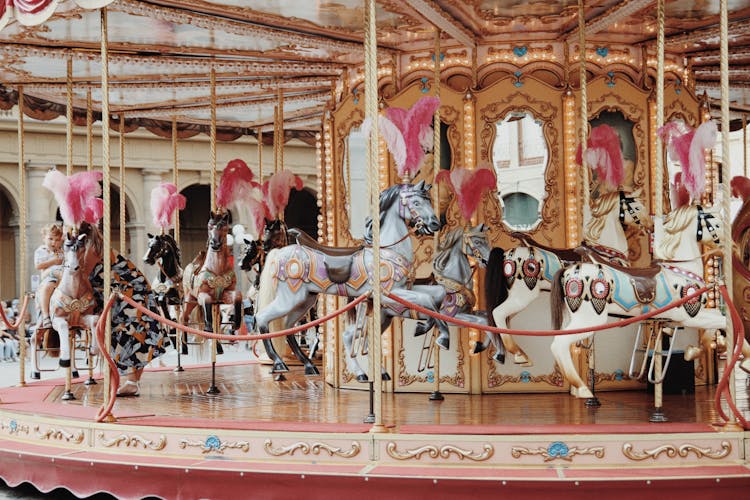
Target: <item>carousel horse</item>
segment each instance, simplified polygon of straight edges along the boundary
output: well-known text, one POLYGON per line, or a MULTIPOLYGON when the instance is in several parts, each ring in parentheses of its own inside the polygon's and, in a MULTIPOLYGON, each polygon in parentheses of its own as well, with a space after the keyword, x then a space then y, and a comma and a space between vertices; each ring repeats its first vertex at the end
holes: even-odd
POLYGON ((69 367, 71 356, 69 336, 71 328, 85 328, 93 331, 100 315, 96 314, 97 304, 87 270, 84 264, 87 247, 85 233, 75 236, 68 232, 63 245, 63 272, 58 285, 50 299, 50 315, 53 328, 60 335, 60 358, 59 363, 61 367, 69 367))
MULTIPOLYGON (((208 234, 207 249, 203 260, 196 259, 187 266, 183 273, 183 282, 184 306, 181 319, 183 324, 187 324, 190 314, 196 306, 200 305, 204 315, 206 331, 213 331, 213 320, 211 306, 215 304, 234 304, 234 328, 238 329, 242 321, 242 296, 240 292, 235 290, 236 278, 232 262, 231 253, 227 240, 229 225, 229 212, 219 213, 211 212, 208 224, 208 234)), ((220 344, 217 343, 217 351, 221 352, 220 344)))
MULTIPOLYGON (((512 236, 521 240, 522 245, 511 249, 504 255, 501 249, 496 249, 492 252, 485 282, 487 311, 492 311, 491 318, 498 327, 508 328, 508 320, 526 308, 543 292, 548 292, 552 286, 552 278, 558 270, 567 265, 581 261, 581 255, 574 249, 557 249, 541 245, 523 233, 513 233, 512 236)), ((621 190, 604 194, 595 200, 585 234, 586 240, 584 246, 604 258, 621 265, 627 265, 628 244, 624 228, 628 226, 639 226, 643 228, 650 226, 650 218, 637 192, 630 196, 621 190)), ((515 363, 527 366, 533 365, 527 355, 509 334, 487 334, 495 349, 494 359, 502 364, 505 359, 505 350, 513 354, 515 363)), ((482 352, 486 347, 486 343, 477 342, 474 352, 482 352)))
MULTIPOLYGON (((336 248, 306 245, 298 243, 272 250, 268 255, 261 275, 256 323, 259 333, 268 333, 270 321, 285 317, 284 328, 291 327, 314 305, 319 294, 357 297, 371 291, 370 274, 372 263, 372 221, 367 221, 364 238, 369 247, 361 248, 336 248)), ((426 293, 407 288, 414 257, 410 233, 411 226, 417 235, 429 235, 440 229, 440 223, 433 210, 429 194, 430 186, 423 181, 415 185, 405 184, 393 186, 383 191, 380 196, 380 238, 381 288, 436 312, 440 304, 426 293)), ((272 372, 288 372, 288 367, 279 356, 269 339, 264 339, 264 346, 274 363, 272 372)), ((305 373, 312 373, 314 366, 301 351, 292 336, 287 336, 287 341, 298 358, 305 359, 305 373)), ((396 302, 383 296, 384 307, 397 307, 396 302)))
MULTIPOLYGON (((148 249, 142 260, 149 265, 156 265, 160 271, 151 283, 157 302, 163 316, 175 321, 178 320, 171 315, 170 306, 179 306, 182 302, 182 269, 180 259, 180 251, 174 238, 168 233, 153 235, 148 232, 148 249)), ((173 338, 176 332, 171 331, 170 334, 173 338)), ((183 344, 183 351, 187 346, 183 344)))
MULTIPOLYGON (((721 223, 716 214, 697 205, 688 205, 676 209, 667 216, 664 226, 664 238, 656 253, 661 259, 648 268, 628 268, 605 262, 592 256, 595 262, 582 262, 560 270, 555 276, 551 293, 553 329, 578 329, 605 325, 610 314, 632 317, 667 305, 691 294, 704 287, 702 244, 712 249, 720 245, 721 223)), ((726 321, 719 308, 706 308, 707 293, 678 307, 664 312, 657 318, 673 326, 692 327, 712 330, 725 329, 726 321)), ((593 397, 591 392, 577 372, 570 351, 571 345, 592 336, 594 332, 555 336, 551 345, 553 355, 565 378, 571 385, 571 393, 580 398, 593 397)))
MULTIPOLYGON (((475 227, 466 229, 457 228, 450 231, 440 242, 433 262, 434 284, 413 285, 412 289, 442 298, 438 312, 462 320, 484 325, 488 324, 486 314, 471 312, 476 303, 473 291, 474 275, 468 256, 474 257, 480 267, 485 267, 490 253, 490 243, 486 233, 489 228, 481 224, 475 227)), ((355 374, 358 381, 367 381, 368 377, 357 361, 352 348, 356 332, 363 327, 355 321, 350 323, 343 336, 346 355, 346 361, 349 371, 355 374)), ((437 326, 439 333, 436 344, 444 349, 448 349, 449 331, 446 323, 421 313, 416 313, 418 319, 426 320, 417 325, 415 336, 423 335, 437 326)), ((381 328, 386 329, 390 324, 393 317, 413 318, 415 314, 398 303, 398 309, 391 305, 382 308, 381 328)), ((357 305, 356 317, 360 319, 364 317, 361 309, 367 307, 365 303, 357 305)))
MULTIPOLYGON (((750 296, 750 179, 740 176, 731 179, 732 195, 742 198, 743 202, 732 223, 733 254, 732 259, 732 278, 733 300, 737 308, 745 330, 745 339, 750 338, 750 306, 749 302, 750 296)), ((750 370, 750 352, 747 348, 742 351, 745 358, 740 366, 746 371, 750 370)), ((697 356, 700 352, 693 352, 693 357, 697 356)), ((707 345, 703 341, 703 346, 707 345)))

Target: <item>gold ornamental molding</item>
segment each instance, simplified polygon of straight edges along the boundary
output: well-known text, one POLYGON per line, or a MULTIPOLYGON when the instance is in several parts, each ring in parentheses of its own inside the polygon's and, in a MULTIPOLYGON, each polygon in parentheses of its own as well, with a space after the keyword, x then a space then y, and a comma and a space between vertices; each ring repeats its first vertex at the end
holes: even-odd
POLYGON ((721 459, 727 457, 732 450, 732 446, 730 442, 726 441, 721 441, 721 449, 715 450, 710 447, 700 447, 696 445, 688 443, 677 446, 669 444, 660 446, 650 449, 645 449, 641 452, 635 451, 632 443, 624 443, 622 449, 623 454, 629 459, 637 461, 641 461, 649 459, 657 459, 661 454, 665 454, 669 458, 681 457, 685 458, 691 453, 695 454, 697 458, 721 459))
POLYGON ((361 450, 361 445, 355 441, 352 442, 351 449, 345 451, 340 447, 336 447, 320 442, 315 442, 311 445, 304 442, 299 442, 288 445, 275 448, 273 446, 272 440, 267 439, 264 444, 264 448, 267 453, 273 456, 293 455, 298 449, 302 454, 307 455, 311 453, 318 456, 322 451, 328 452, 329 456, 338 456, 344 458, 351 458, 357 456, 361 450))
POLYGON ((478 462, 487 460, 494 455, 494 447, 490 444, 486 443, 482 446, 483 452, 478 452, 466 449, 462 449, 452 445, 444 445, 440 447, 433 445, 427 445, 410 450, 408 449, 402 452, 397 450, 398 444, 392 441, 387 443, 386 450, 388 455, 397 460, 411 460, 409 459, 421 460, 423 454, 427 453, 430 458, 438 458, 449 459, 452 454, 455 454, 460 460, 467 459, 478 462))
POLYGON ((125 447, 137 447, 141 446, 145 449, 149 449, 159 451, 165 448, 166 444, 166 437, 162 434, 157 441, 149 440, 137 435, 130 436, 125 434, 121 434, 111 439, 106 438, 104 432, 99 432, 97 436, 105 447, 119 447, 124 444, 125 447))
POLYGON ((225 449, 239 449, 246 453, 248 452, 250 447, 248 441, 225 442, 216 436, 212 435, 206 438, 204 442, 198 441, 194 441, 187 439, 181 439, 179 442, 179 446, 182 450, 188 447, 197 447, 201 448, 202 453, 206 454, 212 452, 223 454, 225 449))
POLYGON ((72 433, 62 429, 58 429, 50 428, 43 432, 40 430, 40 426, 35 426, 34 430, 40 439, 57 440, 71 442, 75 444, 79 444, 83 441, 84 437, 83 431, 79 430, 76 432, 72 433))
POLYGON ((560 442, 553 442, 546 448, 541 447, 534 449, 517 446, 512 447, 511 452, 512 457, 517 459, 523 456, 527 456, 538 455, 544 458, 544 462, 549 462, 553 460, 559 459, 571 462, 575 456, 582 455, 592 455, 599 459, 604 458, 605 452, 604 447, 599 446, 586 448, 570 447, 564 443, 560 442))

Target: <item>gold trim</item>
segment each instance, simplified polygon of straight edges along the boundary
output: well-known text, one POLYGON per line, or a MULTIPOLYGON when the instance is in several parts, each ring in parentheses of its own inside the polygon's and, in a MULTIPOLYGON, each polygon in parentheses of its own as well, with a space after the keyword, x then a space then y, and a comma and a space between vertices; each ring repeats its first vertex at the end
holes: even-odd
POLYGON ((361 446, 358 442, 353 441, 350 450, 345 451, 340 447, 334 447, 325 443, 317 442, 310 445, 304 442, 299 442, 277 448, 273 448, 272 439, 267 439, 264 444, 264 450, 269 454, 273 456, 281 456, 287 454, 291 456, 299 449, 303 455, 307 455, 311 453, 315 455, 319 455, 321 451, 327 452, 331 457, 335 455, 344 458, 351 458, 359 454, 361 450, 361 446))
POLYGON ((165 448, 166 444, 166 437, 163 435, 160 436, 158 441, 148 440, 137 435, 129 436, 125 434, 121 434, 111 439, 106 439, 104 432, 100 432, 96 435, 105 447, 119 447, 123 442, 126 447, 136 447, 141 446, 145 449, 149 449, 159 451, 165 448))
POLYGON ((179 442, 179 446, 182 450, 188 447, 200 447, 202 452, 203 453, 216 452, 222 454, 225 449, 239 449, 246 453, 249 451, 250 444, 246 441, 228 442, 221 441, 217 437, 218 445, 206 442, 213 436, 210 436, 206 441, 193 441, 186 439, 181 439, 179 442))
POLYGON ((517 459, 525 455, 538 455, 542 456, 545 462, 549 462, 553 460, 559 459, 571 462, 573 458, 578 455, 594 455, 595 457, 600 459, 604 457, 605 453, 604 447, 576 448, 578 447, 567 448, 565 454, 550 454, 550 447, 546 448, 540 447, 536 449, 532 449, 524 447, 517 447, 513 446, 511 450, 512 457, 517 459))
POLYGON ((726 457, 732 452, 732 446, 730 442, 726 441, 721 441, 721 450, 714 450, 710 447, 702 448, 696 445, 687 443, 677 447, 670 444, 662 445, 652 449, 646 449, 641 452, 633 451, 634 446, 630 443, 624 443, 622 449, 623 454, 629 459, 637 461, 642 461, 650 458, 657 459, 659 455, 664 454, 669 458, 681 457, 686 458, 691 452, 695 454, 697 458, 721 459, 726 457))
POLYGON ((80 444, 84 438, 84 433, 80 430, 75 433, 71 433, 61 429, 48 428, 45 432, 40 432, 40 426, 35 426, 34 430, 40 439, 49 439, 64 440, 68 442, 72 442, 75 444, 80 444))
POLYGON ((449 459, 451 454, 456 454, 460 460, 467 459, 474 461, 486 461, 494 455, 494 448, 491 444, 485 443, 482 447, 484 451, 479 453, 472 450, 462 449, 452 445, 444 445, 439 448, 434 445, 426 445, 415 449, 399 452, 397 449, 398 444, 392 441, 387 443, 386 448, 388 455, 397 460, 407 460, 412 459, 421 460, 422 454, 428 453, 429 457, 435 459, 439 457, 445 459, 449 459))

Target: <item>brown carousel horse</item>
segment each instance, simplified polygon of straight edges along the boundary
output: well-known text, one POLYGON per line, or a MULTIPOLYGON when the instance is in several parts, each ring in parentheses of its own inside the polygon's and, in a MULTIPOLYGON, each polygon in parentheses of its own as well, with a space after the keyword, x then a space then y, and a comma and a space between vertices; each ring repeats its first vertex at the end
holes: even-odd
MULTIPOLYGON (((231 250, 227 243, 227 236, 229 228, 229 212, 217 213, 211 212, 207 227, 208 231, 207 249, 203 260, 197 259, 186 266, 183 275, 184 305, 181 320, 186 325, 191 313, 196 306, 200 305, 204 313, 206 331, 213 331, 213 320, 211 308, 212 304, 234 304, 234 329, 239 328, 242 320, 242 293, 236 289, 236 276, 234 271, 231 250)), ((217 343, 217 351, 221 354, 221 346, 217 343)))

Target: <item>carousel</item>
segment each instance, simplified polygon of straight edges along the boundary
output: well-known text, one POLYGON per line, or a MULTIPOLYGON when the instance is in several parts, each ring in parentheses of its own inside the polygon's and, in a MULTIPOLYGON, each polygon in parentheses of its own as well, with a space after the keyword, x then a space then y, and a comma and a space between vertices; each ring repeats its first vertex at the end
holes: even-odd
POLYGON ((647 0, 552 1, 346 0, 334 2, 139 0, 10 0, 0 4, 0 108, 17 111, 17 167, 0 166, 0 187, 17 196, 18 235, 10 240, 21 314, 0 320, 21 337, 19 385, 0 390, 0 477, 11 486, 27 482, 45 492, 62 486, 81 498, 104 491, 118 498, 328 497, 350 489, 367 498, 518 494, 533 498, 558 494, 592 497, 672 496, 740 498, 750 492, 750 349, 745 332, 750 326, 750 186, 747 135, 750 2, 647 0), (42 171, 27 159, 42 156, 25 132, 30 119, 65 122, 66 165, 42 171), (144 178, 126 177, 125 141, 146 130, 174 152, 144 178), (290 141, 304 142, 317 160, 306 178, 285 163, 290 141), (58 215, 57 238, 45 235, 43 260, 29 237, 49 211, 58 215), (221 362, 229 342, 253 346, 241 362, 221 362), (316 193, 314 207, 302 211, 289 199, 304 189, 316 193), (203 169, 186 172, 178 148, 203 162, 203 169), (203 364, 183 365, 182 357, 198 349, 208 353, 203 364), (196 232, 181 227, 190 212, 206 224, 196 232), (201 198, 186 196, 194 183, 208 187, 201 198), (44 270, 42 282, 30 287, 33 268, 44 270), (239 157, 220 161, 234 140, 239 157), (75 141, 74 127, 85 128, 85 141, 75 141), (73 161, 83 145, 88 162, 73 161), (140 201, 126 208, 126 192, 140 201), (176 365, 162 362, 174 349, 176 365))

